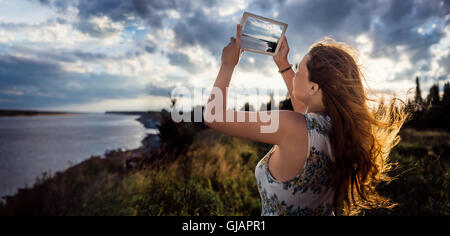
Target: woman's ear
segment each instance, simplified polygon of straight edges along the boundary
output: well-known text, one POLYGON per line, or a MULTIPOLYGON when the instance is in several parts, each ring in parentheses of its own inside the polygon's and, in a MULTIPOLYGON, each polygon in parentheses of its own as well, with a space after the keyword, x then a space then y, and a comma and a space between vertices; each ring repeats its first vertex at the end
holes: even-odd
POLYGON ((315 83, 312 83, 309 88, 309 95, 314 95, 319 89, 319 85, 315 83))

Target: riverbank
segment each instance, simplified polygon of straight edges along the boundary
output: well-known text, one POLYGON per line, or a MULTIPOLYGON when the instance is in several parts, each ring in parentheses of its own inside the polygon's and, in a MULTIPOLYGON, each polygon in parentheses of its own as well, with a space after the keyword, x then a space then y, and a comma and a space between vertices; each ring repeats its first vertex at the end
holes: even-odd
MULTIPOLYGON (((146 137, 141 141, 141 146, 135 149, 127 150, 123 150, 119 149, 106 152, 104 156, 106 160, 110 157, 122 159, 124 160, 124 167, 127 168, 134 165, 133 163, 140 159, 140 158, 146 154, 151 152, 159 147, 160 143, 159 137, 157 132, 153 133, 147 133, 146 137)), ((147 129, 157 129, 160 122, 160 113, 151 111, 149 112, 118 112, 108 111, 104 114, 121 115, 140 115, 135 120, 139 122, 147 129)))

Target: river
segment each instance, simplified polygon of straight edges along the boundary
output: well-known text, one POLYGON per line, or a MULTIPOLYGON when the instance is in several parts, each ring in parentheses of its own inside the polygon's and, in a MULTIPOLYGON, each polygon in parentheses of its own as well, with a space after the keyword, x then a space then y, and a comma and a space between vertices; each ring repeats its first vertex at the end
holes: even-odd
POLYGON ((15 194, 18 188, 33 185, 37 177, 41 176, 43 172, 54 173, 64 170, 89 158, 93 155, 103 156, 106 150, 129 149, 138 148, 148 132, 155 134, 158 130, 147 129, 139 122, 134 120, 140 116, 134 115, 88 114, 72 115, 38 116, 28 117, 0 117, 0 196, 15 194))

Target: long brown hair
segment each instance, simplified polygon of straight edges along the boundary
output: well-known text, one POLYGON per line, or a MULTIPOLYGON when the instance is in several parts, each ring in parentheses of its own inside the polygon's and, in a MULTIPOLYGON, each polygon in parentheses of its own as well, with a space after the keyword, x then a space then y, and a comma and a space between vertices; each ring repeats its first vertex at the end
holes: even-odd
POLYGON ((362 82, 364 77, 357 62, 359 57, 357 50, 344 43, 338 42, 326 37, 312 46, 309 51, 310 59, 307 63, 310 81, 317 83, 322 90, 323 102, 328 114, 331 118, 332 128, 330 137, 335 163, 333 170, 333 183, 336 188, 333 204, 336 214, 342 210, 344 214, 351 215, 359 213, 361 209, 386 208, 391 208, 397 205, 388 198, 378 194, 375 188, 381 182, 391 180, 387 173, 394 164, 389 162, 388 157, 391 150, 400 140, 398 133, 401 127, 410 116, 405 101, 394 97, 390 100, 387 106, 382 102, 368 97, 362 82), (380 105, 371 107, 370 102, 380 105), (398 106, 396 101, 400 101, 402 106, 398 106))

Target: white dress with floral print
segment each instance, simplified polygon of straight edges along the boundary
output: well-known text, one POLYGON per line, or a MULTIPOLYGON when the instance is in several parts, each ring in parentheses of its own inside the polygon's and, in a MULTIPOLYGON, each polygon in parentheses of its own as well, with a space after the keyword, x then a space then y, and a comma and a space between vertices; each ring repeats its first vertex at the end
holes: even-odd
POLYGON ((290 180, 286 181, 277 181, 271 174, 267 164, 275 146, 260 160, 256 167, 255 172, 258 188, 261 197, 262 209, 261 215, 265 216, 278 215, 334 215, 332 205, 335 189, 330 183, 332 178, 331 173, 334 160, 332 156, 329 134, 331 130, 331 121, 329 116, 313 113, 305 114, 308 133, 308 152, 306 161, 302 170, 297 176, 290 180))

